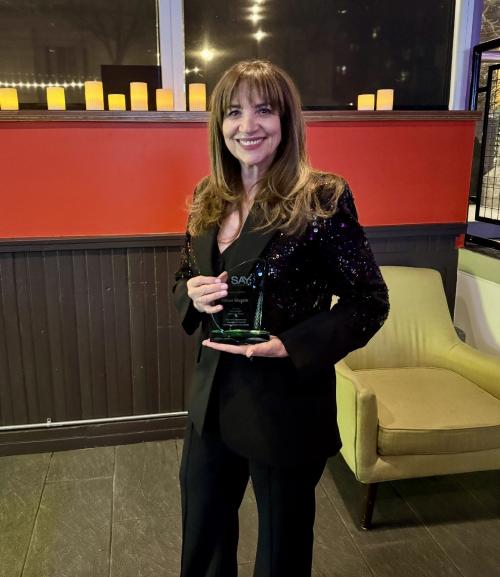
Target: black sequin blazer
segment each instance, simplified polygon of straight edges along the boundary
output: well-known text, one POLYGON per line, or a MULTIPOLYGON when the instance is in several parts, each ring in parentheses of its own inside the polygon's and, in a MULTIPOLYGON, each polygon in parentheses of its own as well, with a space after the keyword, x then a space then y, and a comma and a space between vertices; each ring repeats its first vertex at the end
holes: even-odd
MULTIPOLYGON (((263 312, 263 326, 282 340, 290 357, 284 358, 254 358, 251 362, 243 356, 218 352, 199 345, 191 390, 190 417, 199 433, 203 431, 210 395, 215 377, 219 388, 217 400, 221 433, 224 439, 236 452, 268 464, 286 466, 317 460, 336 453, 341 445, 336 420, 335 381, 334 364, 354 349, 364 346, 382 325, 388 314, 388 292, 358 219, 351 190, 346 186, 338 202, 337 212, 330 218, 314 220, 301 236, 288 236, 278 231, 252 232, 252 211, 247 219, 237 245, 230 254, 227 269, 257 257, 266 259, 267 271, 263 312), (338 297, 338 303, 331 308, 332 294, 338 297)), ((187 237, 174 289, 176 305, 187 333, 192 334, 201 324, 200 339, 207 338, 210 316, 197 312, 187 294, 186 281, 197 274, 214 275, 212 257, 217 231, 215 227, 198 237, 187 237)))

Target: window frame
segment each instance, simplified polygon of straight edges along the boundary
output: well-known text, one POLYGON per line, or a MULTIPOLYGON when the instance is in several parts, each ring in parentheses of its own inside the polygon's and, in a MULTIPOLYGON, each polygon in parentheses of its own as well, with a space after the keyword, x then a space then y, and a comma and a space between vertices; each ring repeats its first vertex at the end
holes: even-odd
POLYGON ((174 95, 174 111, 186 111, 185 76, 184 20, 183 0, 157 0, 158 10, 158 34, 162 83, 163 88, 172 88, 174 95))

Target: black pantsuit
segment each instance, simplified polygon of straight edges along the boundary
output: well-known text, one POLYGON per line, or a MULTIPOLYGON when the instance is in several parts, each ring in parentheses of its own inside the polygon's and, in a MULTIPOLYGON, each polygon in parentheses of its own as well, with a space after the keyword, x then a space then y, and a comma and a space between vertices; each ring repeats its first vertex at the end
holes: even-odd
MULTIPOLYGON (((285 358, 246 358, 203 347, 200 341, 208 336, 210 317, 197 311, 187 293, 187 280, 197 275, 214 276, 218 273, 213 257, 217 241, 216 226, 193 238, 188 235, 175 287, 175 302, 184 328, 190 335, 201 326, 198 353, 191 389, 190 420, 183 457, 181 480, 183 496, 183 577, 231 577, 236 574, 237 513, 249 476, 252 480, 259 510, 259 541, 255 577, 304 577, 310 574, 314 513, 314 488, 320 477, 327 457, 336 453, 341 445, 336 419, 335 382, 334 364, 351 351, 364 345, 382 325, 388 313, 387 289, 358 220, 351 192, 346 185, 332 217, 312 220, 303 234, 288 236, 278 230, 254 230, 253 208, 225 265, 226 271, 257 258, 265 261, 267 270, 264 292, 263 327, 281 339, 289 356, 285 358), (337 305, 331 307, 332 294, 338 297, 337 305)), ((327 206, 333 193, 319 184, 316 197, 327 206)))

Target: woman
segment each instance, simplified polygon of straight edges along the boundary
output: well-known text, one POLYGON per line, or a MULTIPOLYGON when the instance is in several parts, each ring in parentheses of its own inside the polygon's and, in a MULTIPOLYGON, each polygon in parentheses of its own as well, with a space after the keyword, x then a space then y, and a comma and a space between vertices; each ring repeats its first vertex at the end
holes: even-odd
POLYGON ((191 402, 181 467, 183 514, 182 577, 232 577, 237 575, 238 509, 251 476, 259 513, 259 534, 254 576, 259 577, 307 577, 311 572, 315 504, 314 493, 328 457, 338 452, 341 444, 336 422, 334 363, 356 348, 364 346, 385 320, 388 310, 387 290, 358 221, 351 192, 343 178, 311 169, 307 161, 299 94, 287 74, 267 61, 248 61, 235 64, 223 76, 213 91, 209 126, 211 174, 198 184, 191 207, 186 244, 174 291, 183 326, 190 335, 201 325, 200 343, 191 391, 191 402), (254 262, 258 258, 266 263, 262 324, 272 333, 269 342, 249 345, 222 344, 208 340, 213 315, 223 310, 219 300, 227 295, 227 272, 241 263, 254 262), (332 295, 340 297, 337 304, 330 310, 332 295))

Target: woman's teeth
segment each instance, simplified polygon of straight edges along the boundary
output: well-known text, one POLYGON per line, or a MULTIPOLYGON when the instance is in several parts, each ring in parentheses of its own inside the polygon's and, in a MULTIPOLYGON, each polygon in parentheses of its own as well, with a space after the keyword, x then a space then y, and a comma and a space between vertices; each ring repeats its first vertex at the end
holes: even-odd
POLYGON ((263 139, 264 138, 260 138, 256 139, 244 139, 246 140, 240 139, 240 143, 244 145, 250 146, 253 145, 260 143, 263 139))

